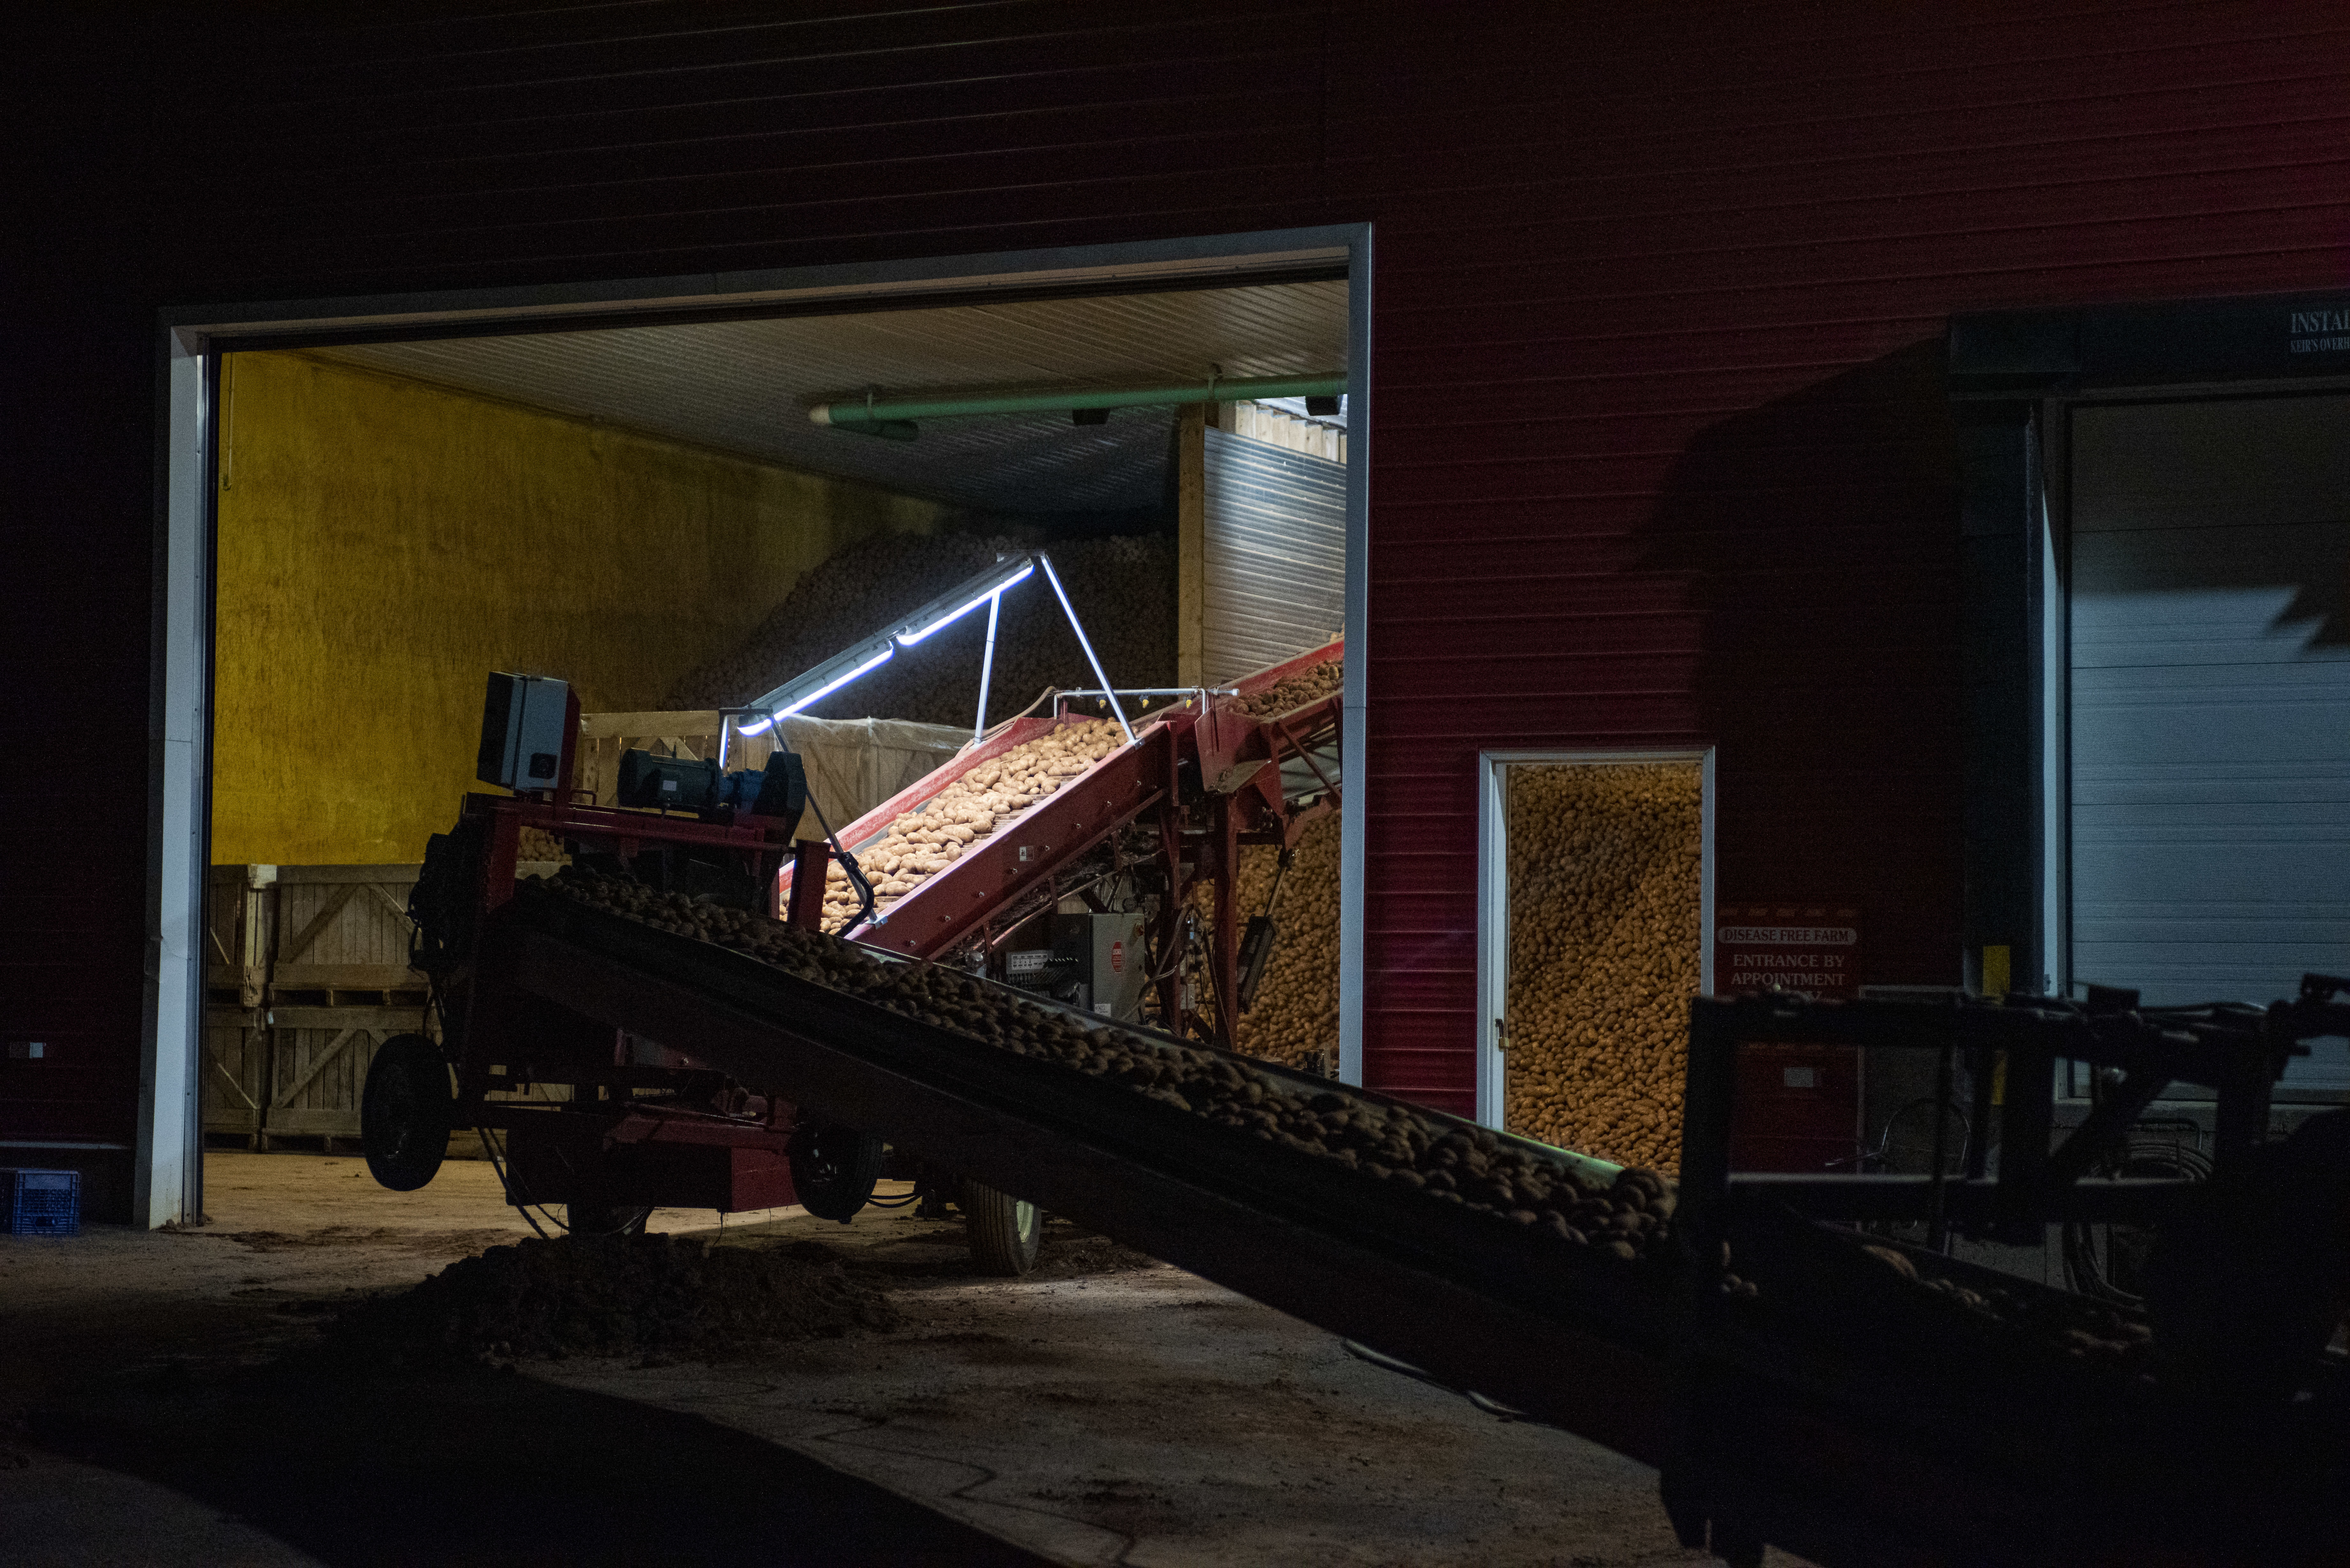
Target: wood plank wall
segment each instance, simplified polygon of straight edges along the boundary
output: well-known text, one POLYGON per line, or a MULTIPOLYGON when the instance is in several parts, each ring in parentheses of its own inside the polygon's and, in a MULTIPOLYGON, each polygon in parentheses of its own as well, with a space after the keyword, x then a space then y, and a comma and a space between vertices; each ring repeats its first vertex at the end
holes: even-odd
MULTIPOLYGON (((1987 0, 1960 8, 1889 8, 1866 0, 1659 8, 1511 3, 1310 5, 1180 0, 1144 10, 1059 0, 946 6, 837 0, 800 5, 488 5, 438 20, 343 26, 199 5, 112 29, 33 21, 10 52, 25 131, 20 353, 44 368, 11 418, 26 458, 0 467, 0 576, 31 619, 4 731, 109 766, 146 701, 155 307, 163 303, 633 276, 1370 221, 1378 225, 1371 444, 1370 1079, 1461 1109, 1472 1081, 1472 758, 1480 746, 1721 746, 1722 898, 1850 902, 1866 909, 1876 980, 1955 978, 1961 799, 1952 441, 1938 383, 1938 336, 1953 310, 2335 286, 2350 258, 2350 16, 2323 0, 1987 0)), ((0 1094, 0 1137, 47 1127, 130 1131, 135 1074, 145 780, 114 773, 109 832, 56 832, 45 774, 21 769, 0 783, 9 1031, 53 1028, 82 1064, 0 1094)))

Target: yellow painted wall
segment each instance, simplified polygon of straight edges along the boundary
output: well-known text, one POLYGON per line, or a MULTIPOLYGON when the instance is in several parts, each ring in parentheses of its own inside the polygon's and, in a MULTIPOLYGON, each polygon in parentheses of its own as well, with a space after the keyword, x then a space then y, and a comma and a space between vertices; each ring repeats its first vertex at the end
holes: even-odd
POLYGON ((447 828, 473 779, 484 675, 512 669, 570 679, 588 711, 650 710, 681 674, 741 641, 807 567, 877 531, 929 532, 944 515, 936 504, 285 352, 236 354, 226 363, 219 524, 213 856, 216 863, 386 863, 421 860, 428 835, 447 828))

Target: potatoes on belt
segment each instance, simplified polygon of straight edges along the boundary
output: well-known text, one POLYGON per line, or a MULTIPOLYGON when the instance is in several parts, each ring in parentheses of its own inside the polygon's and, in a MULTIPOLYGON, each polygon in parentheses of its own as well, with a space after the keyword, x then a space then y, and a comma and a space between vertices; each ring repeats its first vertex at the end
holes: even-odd
MULTIPOLYGON (((1124 743, 1123 732, 1113 720, 1076 720, 971 768, 918 809, 899 815, 880 840, 855 853, 877 896, 877 908, 882 911, 960 858, 967 849, 1032 803, 1051 794, 1124 743)), ((837 934, 857 916, 860 902, 844 867, 836 862, 827 870, 821 929, 837 934)))

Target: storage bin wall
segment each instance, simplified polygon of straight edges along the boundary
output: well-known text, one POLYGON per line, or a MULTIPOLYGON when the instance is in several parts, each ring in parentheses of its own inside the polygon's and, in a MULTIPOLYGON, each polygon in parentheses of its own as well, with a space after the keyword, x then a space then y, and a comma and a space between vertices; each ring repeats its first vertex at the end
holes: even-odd
POLYGON ((884 532, 928 532, 945 514, 935 504, 291 353, 232 356, 223 386, 213 839, 214 860, 351 864, 421 860, 428 835, 446 828, 473 777, 484 675, 514 668, 570 678, 588 711, 651 710, 681 674, 740 640, 805 572, 854 541, 884 532))

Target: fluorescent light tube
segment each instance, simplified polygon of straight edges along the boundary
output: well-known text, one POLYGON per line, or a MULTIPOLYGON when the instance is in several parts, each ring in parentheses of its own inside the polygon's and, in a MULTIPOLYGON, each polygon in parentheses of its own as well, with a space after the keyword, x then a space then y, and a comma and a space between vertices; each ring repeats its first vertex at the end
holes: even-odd
POLYGON ((736 721, 736 733, 744 736, 753 736, 765 732, 774 722, 774 716, 761 717, 755 723, 747 723, 738 717, 736 721))
POLYGON ((1023 563, 1017 572, 949 613, 914 630, 896 634, 896 643, 901 647, 911 647, 1033 575, 1035 569, 1034 561, 1023 563))
POLYGON ((891 658, 895 650, 894 645, 885 644, 878 654, 777 711, 774 716, 777 720, 795 714, 805 708, 873 670, 891 658))

